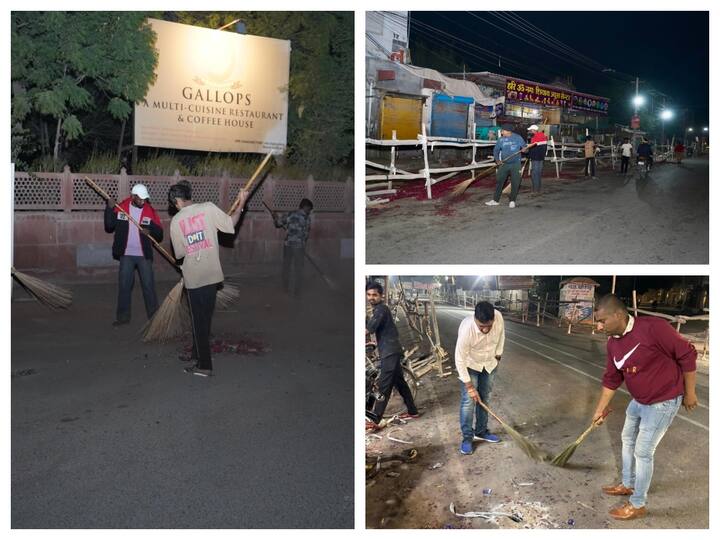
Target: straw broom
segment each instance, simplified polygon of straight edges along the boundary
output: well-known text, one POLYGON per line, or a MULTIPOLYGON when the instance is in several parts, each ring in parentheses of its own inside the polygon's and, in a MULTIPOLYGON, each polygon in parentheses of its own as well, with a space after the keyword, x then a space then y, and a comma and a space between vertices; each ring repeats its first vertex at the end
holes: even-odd
POLYGON ((537 446, 511 427, 501 419, 485 404, 479 398, 475 401, 489 413, 503 428, 525 454, 536 462, 546 461, 549 456, 537 446))
POLYGON ((11 275, 22 287, 26 291, 34 298, 44 305, 53 309, 68 309, 72 303, 72 295, 71 291, 40 279, 18 271, 13 267, 11 267, 11 275))
POLYGON ((606 417, 610 413, 612 409, 608 409, 582 433, 575 442, 574 442, 559 454, 552 459, 550 463, 560 467, 564 467, 574 453, 578 446, 582 443, 592 430, 598 427, 598 422, 606 417))
MULTIPOLYGON (((328 286, 331 290, 338 290, 338 285, 322 271, 318 264, 313 260, 307 252, 305 252, 304 255, 318 273, 328 286)), ((265 201, 261 201, 265 207, 271 214, 274 220, 276 212, 269 207, 265 201)))
POLYGON ((500 162, 494 164, 485 171, 484 171, 473 178, 468 179, 460 183, 453 188, 451 192, 451 197, 457 197, 463 194, 473 182, 490 174, 496 171, 497 168, 504 164, 509 160, 528 148, 529 146, 510 155, 500 162))
MULTIPOLYGON (((184 282, 181 278, 162 303, 153 317, 144 327, 143 342, 154 341, 165 342, 180 336, 186 332, 190 325, 189 300, 181 301, 186 293, 184 287, 184 282)), ((239 300, 240 296, 240 289, 233 285, 225 285, 218 290, 217 299, 218 306, 222 309, 226 308, 239 300)), ((240 191, 227 213, 232 214, 238 207, 243 192, 249 192, 264 167, 273 155, 268 153, 245 185, 240 191)), ((176 260, 172 259, 173 264, 179 269, 176 260)))

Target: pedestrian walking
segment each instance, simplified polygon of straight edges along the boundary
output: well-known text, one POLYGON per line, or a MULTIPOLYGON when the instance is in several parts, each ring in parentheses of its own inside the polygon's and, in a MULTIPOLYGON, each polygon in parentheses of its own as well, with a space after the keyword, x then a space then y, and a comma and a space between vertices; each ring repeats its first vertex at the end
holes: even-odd
POLYGON ((632 398, 627 408, 622 435, 622 483, 602 487, 603 494, 629 497, 629 501, 609 512, 611 517, 622 520, 644 517, 647 513, 646 503, 653 473, 655 450, 670 426, 681 405, 689 412, 698 406, 696 394, 696 363, 697 353, 694 347, 671 327, 667 321, 653 317, 634 317, 628 313, 626 306, 615 295, 607 295, 599 301, 596 316, 598 329, 608 334, 606 367, 602 380, 602 391, 593 416, 593 422, 602 423, 603 415, 616 391, 623 382, 632 398))
POLYGON ((620 147, 621 159, 621 174, 628 174, 629 163, 632 156, 633 150, 632 144, 630 142, 629 138, 624 138, 622 143, 620 147))
POLYGON ((455 363, 461 385, 460 424, 462 435, 460 454, 473 454, 473 441, 496 443, 500 442, 500 438, 489 431, 487 426, 488 420, 487 411, 479 405, 479 400, 488 405, 495 375, 504 350, 505 333, 503 315, 488 302, 482 301, 475 306, 474 314, 464 318, 459 327, 455 353, 455 363))
POLYGON ((540 194, 542 187, 542 176, 545 157, 547 153, 547 136, 541 131, 537 125, 531 125, 528 129, 531 138, 527 153, 531 166, 532 194, 540 194))
POLYGON ((222 285, 224 278, 219 256, 218 231, 233 234, 248 197, 248 191, 241 192, 239 205, 231 217, 211 202, 194 203, 192 199, 192 189, 189 182, 182 181, 170 187, 168 194, 169 203, 179 211, 172 218, 170 229, 172 244, 175 254, 181 265, 184 285, 189 301, 193 342, 192 353, 189 359, 195 361, 194 365, 185 369, 186 372, 205 377, 212 375, 213 368, 210 345, 211 326, 218 288, 222 285))
POLYGON ((597 179, 596 172, 596 158, 597 146, 591 135, 586 135, 584 146, 585 166, 584 174, 586 177, 590 174, 593 179, 597 179))
POLYGON ((682 141, 680 141, 675 145, 674 150, 675 157, 677 164, 681 164, 683 158, 685 154, 685 147, 682 141))
POLYGON ((373 281, 366 284, 366 297, 372 307, 373 313, 366 323, 366 335, 374 334, 377 342, 377 348, 381 364, 378 382, 378 390, 381 397, 376 400, 372 411, 367 412, 366 430, 371 431, 378 430, 393 389, 397 390, 404 401, 407 411, 399 416, 403 419, 415 419, 419 417, 419 413, 414 401, 411 390, 404 378, 402 369, 403 349, 400 343, 398 331, 390 310, 383 300, 384 289, 380 283, 373 281))
POLYGON ((489 206, 498 206, 504 185, 508 176, 510 176, 511 182, 511 190, 509 208, 515 208, 517 195, 520 187, 521 181, 520 171, 521 165, 521 157, 520 152, 525 146, 525 140, 518 134, 513 132, 513 125, 506 124, 501 127, 500 135, 493 149, 493 154, 495 162, 499 165, 496 172, 496 187, 493 199, 484 203, 489 206))
POLYGON ((284 242, 283 255, 282 279, 284 290, 294 296, 299 296, 302 287, 305 255, 305 247, 309 236, 311 224, 311 213, 313 209, 313 204, 309 199, 303 198, 298 209, 280 217, 273 213, 274 224, 278 228, 284 228, 287 232, 284 242))
POLYGON ((147 317, 150 319, 158 309, 158 302, 155 288, 153 268, 153 251, 150 239, 140 233, 137 223, 159 243, 163 238, 162 224, 159 216, 149 201, 149 192, 144 184, 135 184, 131 191, 131 196, 117 204, 124 212, 119 211, 114 201, 108 199, 104 214, 104 227, 106 232, 114 234, 112 249, 113 258, 119 261, 118 284, 118 296, 115 321, 111 324, 115 327, 131 323, 131 300, 136 270, 139 275, 147 317), (128 215, 132 217, 135 223, 129 219, 128 215))

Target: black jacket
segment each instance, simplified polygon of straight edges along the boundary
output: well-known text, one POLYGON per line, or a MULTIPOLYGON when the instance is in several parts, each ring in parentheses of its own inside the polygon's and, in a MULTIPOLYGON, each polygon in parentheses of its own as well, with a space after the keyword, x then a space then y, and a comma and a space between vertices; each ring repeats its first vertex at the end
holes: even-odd
POLYGON ((403 350, 399 340, 398 331, 392 317, 392 313, 386 304, 381 303, 373 306, 373 316, 366 322, 366 327, 369 332, 375 334, 377 342, 379 357, 382 359, 395 354, 402 354, 403 350))
MULTIPOLYGON (((107 233, 114 233, 114 237, 112 249, 112 255, 114 259, 119 260, 125 253, 128 239, 130 222, 124 215, 119 215, 119 211, 115 208, 110 208, 106 207, 104 214, 104 226, 107 233)), ((149 232, 152 237, 158 242, 162 242, 163 238, 163 229, 159 216, 152 206, 146 202, 144 206, 140 222, 143 229, 149 232)), ((145 258, 149 260, 153 260, 153 248, 150 240, 144 235, 140 233, 140 240, 143 253, 145 258)), ((131 199, 127 198, 118 205, 129 213, 129 206, 131 199)))

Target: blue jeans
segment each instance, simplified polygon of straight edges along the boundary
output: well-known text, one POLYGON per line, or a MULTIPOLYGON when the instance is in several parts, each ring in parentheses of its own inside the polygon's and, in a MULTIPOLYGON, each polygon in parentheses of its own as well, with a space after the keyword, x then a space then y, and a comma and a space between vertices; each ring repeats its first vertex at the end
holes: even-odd
POLYGON ((544 162, 543 160, 531 160, 531 170, 532 188, 533 192, 538 193, 541 191, 542 183, 542 174, 544 162))
POLYGON ((649 405, 643 405, 633 400, 629 404, 626 411, 626 418, 622 433, 622 477, 623 485, 633 489, 634 493, 629 499, 631 504, 637 508, 645 506, 648 490, 652 479, 654 454, 657 447, 673 420, 679 409, 683 399, 682 395, 673 399, 649 405))
POLYGON ((129 321, 131 317, 131 298, 135 275, 135 269, 137 268, 140 278, 145 306, 148 319, 158 310, 158 302, 155 290, 153 269, 151 261, 142 256, 121 256, 120 261, 118 291, 118 300, 116 318, 117 321, 129 321))
MULTIPOLYGON (((463 437, 463 441, 472 441, 474 435, 483 436, 487 431, 488 414, 482 407, 471 399, 468 393, 464 382, 460 381, 461 389, 460 422, 463 437), (473 429, 473 415, 475 420, 475 425, 473 429)), ((472 384, 476 389, 483 403, 488 404, 495 374, 497 367, 492 373, 488 373, 485 369, 481 372, 470 369, 468 371, 472 384)))

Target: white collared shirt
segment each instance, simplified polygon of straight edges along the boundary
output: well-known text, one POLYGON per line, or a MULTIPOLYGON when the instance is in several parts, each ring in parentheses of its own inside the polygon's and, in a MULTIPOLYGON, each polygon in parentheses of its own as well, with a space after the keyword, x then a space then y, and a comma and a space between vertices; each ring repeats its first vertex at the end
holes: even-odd
POLYGON ((635 319, 632 315, 628 314, 629 319, 625 329, 622 335, 616 335, 610 336, 616 339, 618 339, 630 332, 632 331, 634 324, 635 319))
POLYGON ((497 366, 498 362, 496 357, 503 354, 505 337, 503 316, 495 309, 493 326, 487 335, 480 331, 473 315, 466 317, 460 324, 455 352, 455 363, 459 379, 463 382, 470 382, 468 368, 477 371, 485 370, 490 374, 497 366))

